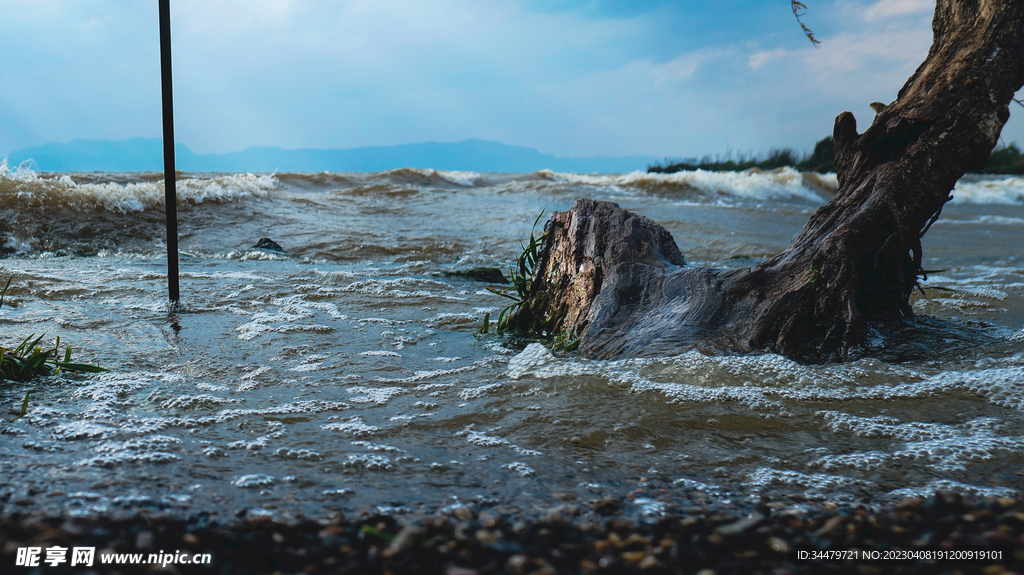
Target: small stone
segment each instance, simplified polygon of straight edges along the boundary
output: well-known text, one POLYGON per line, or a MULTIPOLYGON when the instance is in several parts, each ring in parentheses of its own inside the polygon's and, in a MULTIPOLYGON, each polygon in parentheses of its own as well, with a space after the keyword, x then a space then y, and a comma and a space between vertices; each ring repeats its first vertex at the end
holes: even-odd
POLYGON ((649 547, 650 543, 649 539, 638 533, 633 533, 619 544, 619 548, 625 548, 631 546, 649 547))
POLYGON ((475 534, 476 540, 482 544, 486 545, 490 545, 495 543, 498 541, 498 537, 492 532, 488 530, 484 529, 479 529, 475 534))
POLYGON ((398 554, 413 546, 420 535, 424 533, 423 529, 407 523, 399 532, 388 548, 388 554, 389 556, 398 554))
POLYGON ((615 514, 621 510, 622 502, 616 498, 612 497, 606 497, 601 499, 591 501, 589 505, 596 513, 603 516, 615 514))
POLYGON ((487 283, 509 284, 509 280, 505 277, 500 269, 493 267, 480 266, 466 269, 442 272, 446 276, 463 277, 476 280, 487 283))
POLYGON ((940 489, 936 491, 936 496, 937 502, 952 507, 958 507, 962 505, 963 501, 962 495, 958 492, 940 489))
POLYGON ((579 507, 572 504, 561 504, 549 509, 541 519, 542 522, 550 523, 563 521, 567 517, 576 517, 579 513, 579 507))
POLYGON ((920 508, 923 503, 923 500, 919 498, 909 498, 902 501, 898 504, 897 508, 901 510, 910 509, 916 509, 920 508))
POLYGON ((644 551, 627 551, 621 553, 620 556, 626 561, 632 563, 637 563, 649 555, 644 551))
POLYGON ((785 554, 789 552, 789 546, 787 542, 780 538, 776 537, 770 537, 768 541, 769 547, 774 551, 778 553, 785 554))
POLYGON ((621 548, 621 537, 616 533, 611 531, 605 539, 594 543, 594 549, 599 553, 616 549, 621 548))
POLYGON ((641 569, 648 569, 659 565, 659 561, 652 555, 648 555, 636 565, 641 569))
POLYGON ((538 558, 534 561, 539 565, 539 569, 535 570, 531 575, 557 575, 557 570, 543 559, 538 558))
POLYGON ((252 249, 259 249, 279 252, 283 254, 287 252, 278 244, 270 238, 265 237, 259 239, 252 249))
POLYGON ((468 521, 472 520, 476 518, 476 514, 470 507, 466 506, 459 506, 454 509, 454 514, 459 520, 464 521, 468 521))
POLYGON ((725 536, 729 536, 739 534, 762 523, 767 518, 761 514, 753 513, 750 516, 717 528, 714 533, 725 536))
POLYGON ((846 516, 838 515, 837 516, 830 518, 821 528, 817 530, 816 534, 827 537, 834 538, 838 536, 842 533, 842 526, 847 520, 846 516))

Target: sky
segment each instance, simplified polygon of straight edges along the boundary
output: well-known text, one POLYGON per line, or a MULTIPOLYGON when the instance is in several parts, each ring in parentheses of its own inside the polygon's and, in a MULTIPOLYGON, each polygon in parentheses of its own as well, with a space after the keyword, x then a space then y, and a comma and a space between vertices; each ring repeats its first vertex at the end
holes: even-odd
MULTIPOLYGON (((816 48, 805 38, 786 0, 171 0, 176 141, 199 153, 222 153, 259 145, 292 148, 347 148, 476 138, 524 146, 562 157, 644 155, 675 158, 762 152, 782 146, 809 153, 816 141, 830 134, 836 114, 852 110, 863 130, 873 117, 869 102, 890 102, 927 53, 934 0, 808 0, 804 21, 822 42, 816 48)), ((21 148, 76 139, 124 139, 161 136, 158 0, 0 0, 0 157, 21 148)), ((1024 108, 1014 104, 1002 140, 1024 143, 1024 108)))

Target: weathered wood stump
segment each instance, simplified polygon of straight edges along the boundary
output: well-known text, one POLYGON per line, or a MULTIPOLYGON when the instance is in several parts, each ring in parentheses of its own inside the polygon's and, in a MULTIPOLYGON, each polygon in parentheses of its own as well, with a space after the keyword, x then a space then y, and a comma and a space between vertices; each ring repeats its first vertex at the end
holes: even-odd
POLYGON ((853 115, 846 111, 836 118, 834 134, 839 192, 814 214, 786 251, 755 267, 720 271, 687 266, 669 233, 648 218, 621 210, 614 204, 581 199, 567 212, 556 213, 549 222, 528 300, 509 321, 509 328, 525 331, 564 332, 581 336, 580 352, 594 358, 669 355, 695 348, 719 352, 774 351, 802 361, 845 360, 860 353, 870 321, 900 320, 911 315, 909 299, 922 273, 921 238, 938 217, 957 180, 968 171, 983 168, 1009 115, 1009 103, 1024 83, 1024 2, 1017 0, 938 0, 933 21, 933 44, 924 62, 899 92, 897 100, 879 111, 869 129, 859 135, 853 115))

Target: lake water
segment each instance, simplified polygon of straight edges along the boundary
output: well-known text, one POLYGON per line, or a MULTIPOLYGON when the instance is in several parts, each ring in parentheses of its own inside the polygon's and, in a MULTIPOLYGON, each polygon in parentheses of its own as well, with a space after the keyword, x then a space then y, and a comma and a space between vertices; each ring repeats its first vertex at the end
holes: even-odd
POLYGON ((14 277, 0 316, 0 346, 13 347, 32 332, 73 345, 74 360, 104 365, 110 373, 0 383, 0 509, 69 515, 149 507, 228 514, 243 508, 284 519, 363 510, 429 512, 461 501, 541 510, 557 500, 623 496, 642 484, 739 503, 792 494, 813 499, 902 498, 948 487, 985 496, 1018 494, 1024 480, 1024 179, 967 177, 924 241, 925 268, 934 270, 913 302, 918 317, 908 326, 874 334, 868 356, 850 363, 804 366, 776 355, 707 356, 692 352, 676 357, 597 362, 478 334, 485 312, 495 316, 506 303, 480 282, 444 274, 474 266, 508 267, 539 213, 567 209, 578 196, 609 200, 656 220, 670 230, 691 265, 747 266, 784 249, 806 219, 836 190, 835 177, 781 170, 763 174, 689 172, 667 175, 484 174, 407 169, 370 174, 183 174, 178 181, 183 312, 168 314, 160 174, 42 174, 1 165, 0 176, 0 281, 14 277), (262 237, 272 237, 288 254, 250 248, 262 237), (25 393, 30 393, 28 413, 18 418, 25 393))

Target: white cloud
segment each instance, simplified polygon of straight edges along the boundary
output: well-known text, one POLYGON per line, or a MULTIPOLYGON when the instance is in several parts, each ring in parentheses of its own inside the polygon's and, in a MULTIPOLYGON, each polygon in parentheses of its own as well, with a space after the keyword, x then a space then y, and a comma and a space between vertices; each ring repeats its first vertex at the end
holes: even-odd
POLYGON ((646 61, 642 63, 634 63, 630 65, 644 69, 642 73, 648 76, 651 80, 650 86, 655 89, 668 84, 672 84, 691 79, 700 67, 712 61, 725 56, 725 52, 718 49, 703 49, 681 55, 665 63, 657 64, 646 61))
POLYGON ((796 51, 788 50, 779 48, 772 50, 759 50, 749 55, 747 67, 752 70, 756 70, 771 62, 791 57, 796 51))
POLYGON ((873 22, 890 18, 912 14, 933 11, 935 7, 935 2, 927 0, 880 0, 867 8, 863 15, 864 20, 868 22, 873 22))
MULTIPOLYGON (((343 147, 482 138, 529 146, 560 155, 649 154, 703 155, 727 149, 761 151, 776 145, 805 149, 831 130, 833 116, 845 109, 869 116, 868 101, 890 101, 926 53, 931 38, 923 0, 838 0, 813 11, 821 48, 811 48, 782 6, 785 27, 738 44, 732 22, 676 6, 697 29, 720 28, 697 41, 661 25, 669 11, 616 19, 592 13, 533 11, 526 0, 174 0, 173 5, 176 136, 197 152, 223 152, 256 145, 291 147, 343 147)), ((0 69, 0 142, 10 150, 47 141, 92 138, 156 137, 160 134, 159 59, 155 1, 141 0, 0 0, 0 51, 6 58, 0 69)), ((1003 138, 1024 140, 1017 108, 1003 138)))

